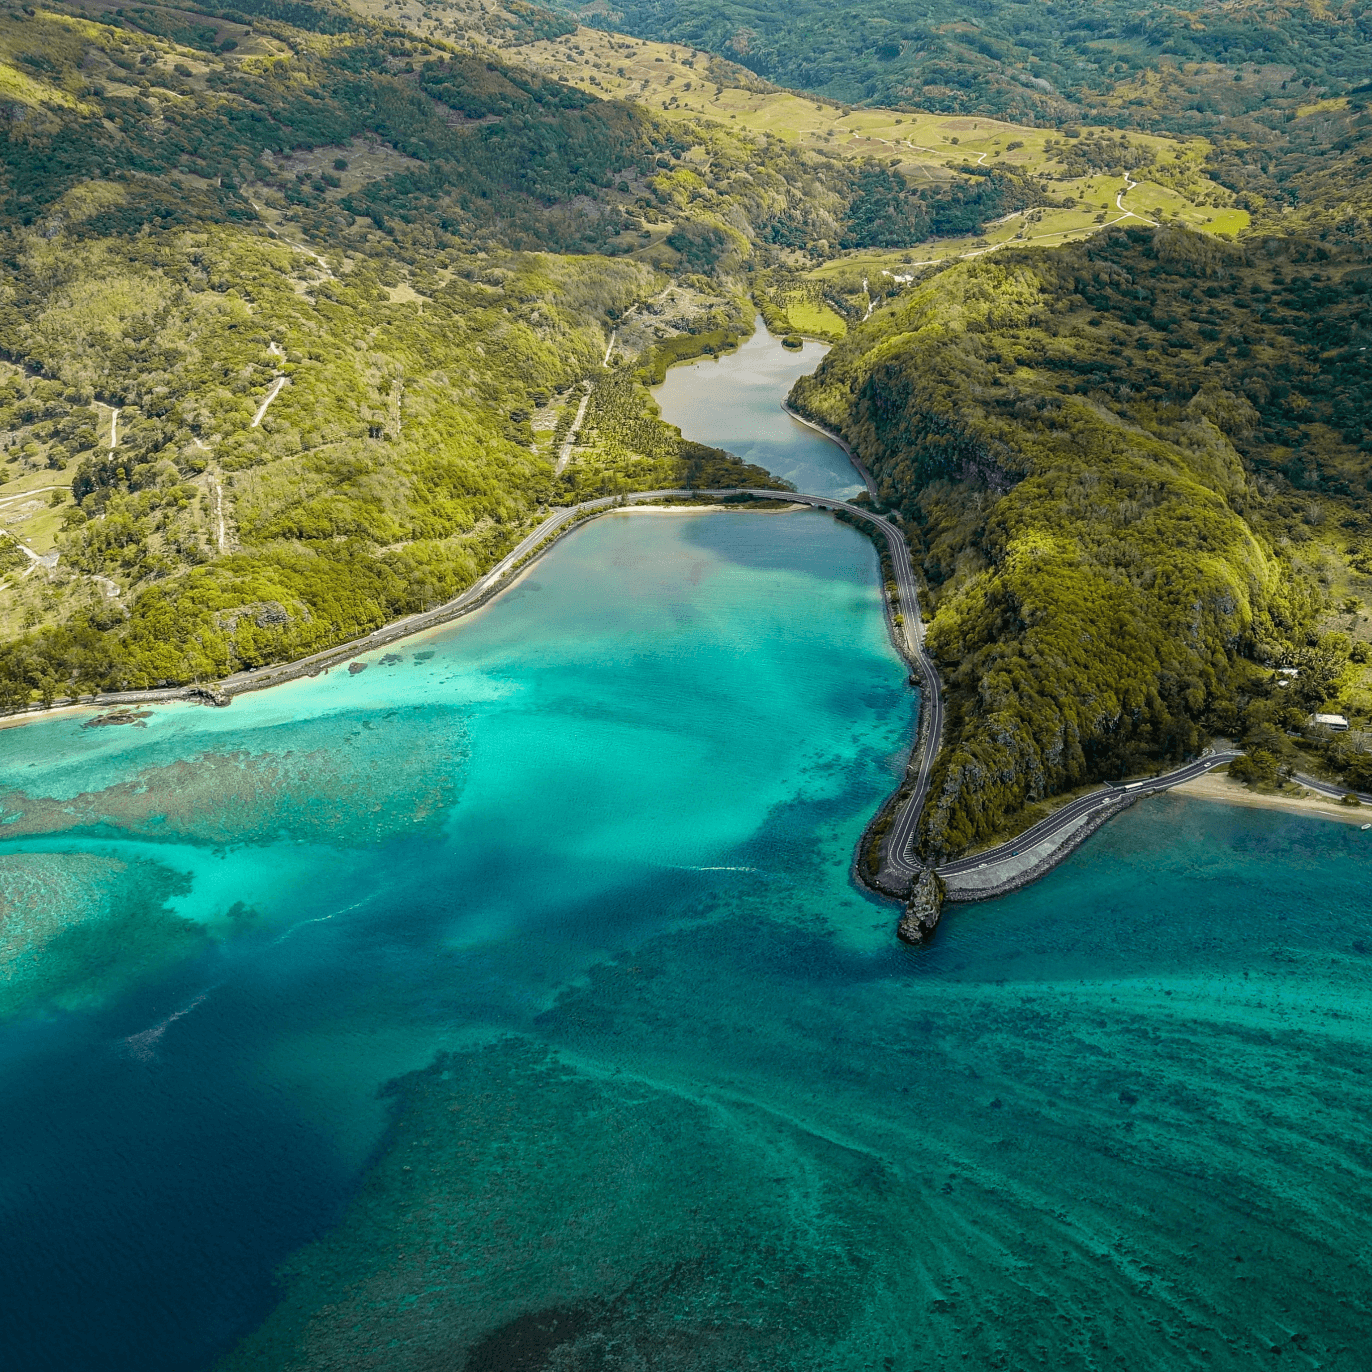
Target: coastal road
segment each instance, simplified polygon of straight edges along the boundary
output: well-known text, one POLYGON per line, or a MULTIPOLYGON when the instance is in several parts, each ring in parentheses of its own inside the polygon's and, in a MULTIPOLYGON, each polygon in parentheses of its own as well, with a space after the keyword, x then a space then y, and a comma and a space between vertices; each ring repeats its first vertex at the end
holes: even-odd
MULTIPOLYGON (((290 663, 231 674, 212 688, 185 687, 100 694, 83 703, 104 706, 207 696, 224 705, 235 695, 318 672, 462 615, 494 595, 520 568, 582 520, 615 508, 659 500, 740 497, 782 501, 846 513, 883 536, 890 554, 899 600, 891 606, 893 634, 920 690, 918 732, 902 789, 909 788, 895 815, 883 846, 882 886, 897 887, 913 880, 924 868, 913 849, 943 731, 944 709, 937 670, 926 652, 916 576, 905 536, 897 523, 869 509, 835 497, 770 489, 729 488, 725 489, 669 489, 607 496, 552 511, 493 568, 458 597, 435 608, 397 620, 359 639, 290 663)), ((945 879, 976 871, 982 884, 988 878, 1013 877, 1029 851, 1132 794, 1144 794, 1181 784, 1242 756, 1238 751, 1210 753, 1168 773, 1101 789, 1075 800, 1004 845, 934 869, 945 879)), ((1298 782, 1339 799, 1344 791, 1299 775, 1298 782)))
MULTIPOLYGON (((942 730, 943 706, 936 670, 925 655, 917 583, 904 535, 896 524, 871 510, 837 498, 771 489, 732 488, 715 490, 671 489, 607 496, 552 511, 492 569, 460 595, 437 607, 396 620, 361 638, 288 663, 232 673, 213 684, 101 693, 88 698, 63 701, 59 705, 87 704, 102 707, 205 697, 225 705, 235 696, 310 675, 454 619, 484 603, 527 562, 582 520, 618 507, 665 499, 748 497, 782 501, 845 512, 875 529, 887 542, 898 586, 900 623, 891 618, 899 649, 922 686, 919 731, 910 765, 914 778, 910 796, 900 807, 889 834, 883 871, 904 882, 923 868, 911 852, 942 730)), ((23 549, 36 564, 38 555, 23 549)))
MULTIPOLYGON (((1244 755, 1237 751, 1221 751, 1207 754, 1167 773, 1118 785, 1108 785, 1075 800, 1006 843, 978 854, 937 867, 936 874, 945 879, 985 869, 1012 868, 1019 857, 1040 844, 1077 825, 1084 817, 1118 803, 1128 796, 1163 790, 1192 780, 1244 755)), ((997 875, 988 870, 987 876, 997 875)))
MULTIPOLYGON (((361 638, 290 663, 253 671, 241 671, 222 678, 216 689, 230 696, 293 678, 370 651, 420 631, 451 620, 476 607, 539 550, 586 517, 620 506, 661 499, 752 495, 766 498, 845 508, 872 518, 858 507, 820 497, 799 496, 776 490, 753 491, 733 488, 722 490, 660 490, 602 497, 553 511, 516 545, 498 564, 461 594, 440 606, 396 620, 361 638)), ((139 697, 139 693, 125 692, 109 698, 112 703, 127 703, 139 697)))
POLYGON ((1318 780, 1304 774, 1293 772, 1291 778, 1301 785, 1320 794, 1333 799, 1342 800, 1344 796, 1351 794, 1356 795, 1363 804, 1372 805, 1372 794, 1356 791, 1318 780))
MULTIPOLYGON (((902 641, 897 644, 920 684, 920 715, 915 750, 909 765, 913 776, 910 796, 900 806, 890 828, 884 847, 883 870, 902 880, 914 877, 924 867, 913 854, 916 833, 929 788, 932 770, 941 741, 943 722, 943 704, 937 670, 924 650, 924 631, 913 564, 903 532, 894 522, 868 509, 834 498, 797 493, 779 497, 798 503, 844 511, 874 527, 885 538, 893 566, 899 599, 900 624, 892 624, 902 641)), ((749 495, 778 497, 778 493, 752 490, 749 495)))
MULTIPOLYGON (((915 572, 903 533, 895 523, 867 508, 833 497, 768 489, 733 488, 716 490, 672 489, 611 495, 553 511, 484 576, 457 597, 437 607, 394 621, 359 639, 289 663, 233 673, 203 692, 199 686, 100 694, 88 702, 101 707, 207 695, 224 704, 235 695, 309 675, 453 619, 483 603, 526 562, 582 519, 619 507, 666 499, 722 498, 743 496, 781 501, 844 512, 873 528, 885 539, 894 570, 899 599, 891 620, 897 643, 921 689, 919 729, 907 776, 914 774, 909 797, 901 804, 887 837, 883 870, 899 883, 914 877, 923 868, 912 850, 943 728, 943 706, 937 671, 926 655, 915 572)), ((856 462, 865 479, 871 479, 856 462)))

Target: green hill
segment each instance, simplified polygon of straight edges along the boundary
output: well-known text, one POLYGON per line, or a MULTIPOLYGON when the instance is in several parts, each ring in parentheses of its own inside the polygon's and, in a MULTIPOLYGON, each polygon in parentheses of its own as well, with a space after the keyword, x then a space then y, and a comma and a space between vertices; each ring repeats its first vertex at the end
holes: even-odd
POLYGON ((800 408, 840 430, 875 472, 882 498, 900 510, 919 549, 935 610, 928 638, 949 687, 948 733, 922 835, 930 853, 956 852, 1013 827, 1026 805, 1086 782, 1122 776, 1195 752, 1213 732, 1281 750, 1280 730, 1302 725, 1344 673, 1353 641, 1320 619, 1330 604, 1330 558, 1346 567, 1372 528, 1372 365, 1364 342, 1372 333, 1372 269, 1366 249, 1271 237, 1233 248, 1184 230, 1113 230, 1077 247, 1009 252, 949 268, 855 330, 793 394, 800 408), (1277 690, 1270 666, 1292 661, 1305 667, 1298 690, 1277 690))
POLYGON ((742 4, 735 0, 616 0, 613 5, 565 5, 590 23, 717 53, 777 85, 815 92, 842 102, 919 107, 947 113, 984 114, 1026 123, 1074 120, 1171 131, 1205 132, 1236 116, 1282 109, 1312 91, 1337 95, 1366 80, 1372 68, 1372 37, 1366 0, 1318 4, 1300 0, 1258 8, 1242 0, 1219 0, 1200 11, 1154 0, 1139 4, 1118 0, 1056 0, 1032 5, 996 0, 971 5, 935 0, 918 7, 892 5, 888 0, 861 0, 839 7, 813 0, 777 5, 742 4))
MULTIPOLYGON (((633 204, 693 143, 632 106, 599 100, 482 53, 453 51, 329 6, 294 4, 228 17, 152 7, 0 15, 0 82, 9 104, 0 144, 0 245, 7 269, 0 304, 0 398, 6 431, 0 501, 7 531, 0 599, 0 700, 11 706, 74 692, 199 679, 324 647, 454 595, 507 550, 551 501, 693 479, 766 483, 766 475, 719 453, 703 457, 634 402, 632 443, 605 441, 555 476, 547 441, 582 379, 599 377, 609 329, 630 306, 660 291, 680 254, 645 260, 633 204)), ((747 313, 734 272, 755 228, 743 211, 717 231, 718 209, 658 190, 654 219, 713 248, 693 265, 720 320, 737 331, 747 313)), ((759 223, 801 201, 781 152, 768 194, 745 205, 759 223)), ((691 175, 706 186, 745 152, 716 137, 711 161, 691 175)))

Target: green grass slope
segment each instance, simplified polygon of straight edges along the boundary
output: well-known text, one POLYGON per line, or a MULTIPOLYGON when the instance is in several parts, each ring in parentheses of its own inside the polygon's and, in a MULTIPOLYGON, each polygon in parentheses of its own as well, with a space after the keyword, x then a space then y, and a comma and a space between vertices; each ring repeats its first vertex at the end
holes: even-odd
POLYGON ((980 113, 1020 122, 1079 120, 1200 133, 1230 118, 1281 105, 1297 88, 1341 93, 1372 71, 1372 40, 1366 0, 1300 1, 1258 7, 1245 0, 1219 0, 1199 11, 1156 0, 1055 0, 1033 5, 994 0, 972 6, 939 0, 915 9, 874 0, 839 6, 813 0, 761 5, 729 0, 615 0, 611 5, 565 5, 590 23, 716 53, 779 85, 816 92, 841 102, 916 106, 947 113, 980 113))

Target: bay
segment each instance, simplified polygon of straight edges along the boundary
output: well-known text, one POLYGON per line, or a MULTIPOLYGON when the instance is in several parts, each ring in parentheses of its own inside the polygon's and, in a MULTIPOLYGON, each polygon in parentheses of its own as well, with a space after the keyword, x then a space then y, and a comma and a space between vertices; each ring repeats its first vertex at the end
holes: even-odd
MULTIPOLYGON (((871 545, 825 514, 613 515, 579 530, 478 616, 318 678, 239 699, 231 709, 158 708, 139 727, 84 729, 70 718, 0 732, 0 1368, 33 1369, 867 1369, 1325 1366, 1367 1366, 1371 973, 1367 837, 1352 827, 1162 796, 1128 811, 1040 884, 997 903, 952 909, 928 950, 895 943, 893 908, 863 897, 847 876, 856 837, 900 768, 914 705, 884 632, 871 545)), ((727 358, 712 375, 711 405, 733 404, 727 358)))

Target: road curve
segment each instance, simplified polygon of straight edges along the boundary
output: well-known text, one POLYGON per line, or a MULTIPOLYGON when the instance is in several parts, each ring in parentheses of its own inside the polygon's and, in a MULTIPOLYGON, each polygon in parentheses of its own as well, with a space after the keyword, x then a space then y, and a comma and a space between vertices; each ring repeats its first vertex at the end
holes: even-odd
MULTIPOLYGON (((914 771, 909 797, 900 805, 885 842, 883 869, 902 879, 913 878, 923 867, 913 852, 918 825, 928 793, 932 771, 942 737, 943 704, 937 669, 924 650, 924 631, 913 564, 903 532, 894 522, 864 507, 833 498, 796 493, 782 498, 822 508, 841 510, 875 528, 886 540, 896 578, 899 605, 892 605, 892 626, 897 638, 897 646, 920 683, 920 713, 915 748, 907 775, 914 771)), ((778 495, 755 489, 746 493, 756 496, 778 495)))
MULTIPOLYGON (((843 511, 872 525, 884 536, 891 553, 903 608, 903 647, 925 686, 922 696, 922 709, 933 703, 934 727, 920 727, 923 744, 917 796, 921 804, 939 737, 942 715, 936 675, 924 656, 916 583, 904 539, 897 525, 865 508, 839 499, 772 489, 729 488, 725 489, 667 489, 602 497, 552 512, 485 575, 463 593, 440 606, 392 622, 366 636, 287 664, 231 674, 219 680, 216 692, 230 697, 314 672, 463 615, 489 599, 521 567, 586 518, 623 506, 664 499, 748 497, 784 501, 843 511)), ((143 698, 143 692, 124 692, 96 698, 95 703, 130 703, 143 698)), ((918 818, 918 806, 912 818, 900 825, 902 861, 918 818)), ((160 699, 180 693, 175 690, 147 693, 160 699)), ((903 874, 919 869, 916 863, 900 867, 903 874)))
MULTIPOLYGON (((728 488, 724 489, 667 489, 602 497, 552 512, 491 570, 460 595, 436 608, 394 621, 361 638, 286 664, 230 674, 212 688, 188 687, 107 693, 62 704, 121 705, 205 696, 226 705, 232 697, 307 675, 459 617, 486 602, 518 571, 582 521, 615 508, 666 499, 747 497, 788 502, 843 512, 869 526, 885 539, 895 574, 899 604, 891 604, 891 625, 896 644, 920 687, 919 730, 902 789, 909 785, 885 839, 882 868, 882 886, 900 886, 924 870, 913 849, 942 735, 944 708, 937 670, 925 650, 917 583, 909 549, 899 525, 872 510, 834 497, 770 489, 728 488)), ((1132 794, 1143 794, 1177 785, 1242 756, 1238 751, 1211 753, 1165 774, 1099 790, 1073 801, 1004 845, 934 869, 944 878, 1013 862, 1026 850, 1073 826, 1084 816, 1117 803, 1132 794)), ((1297 780, 1315 790, 1341 799, 1343 791, 1299 774, 1297 780)))
POLYGON ((1167 789, 1194 779, 1243 755, 1237 751, 1222 751, 1207 754, 1167 773, 1118 785, 1109 785, 1076 799, 1007 842, 973 856, 942 865, 935 869, 938 875, 945 879, 969 872, 1010 864, 1022 853, 1065 830, 1074 827, 1082 817, 1118 803, 1129 796, 1167 789))
POLYGON ((895 573, 900 603, 892 606, 891 626, 898 647, 922 687, 919 728, 911 765, 915 779, 909 796, 901 805, 887 838, 884 869, 903 883, 922 869, 911 851, 942 732, 943 706, 936 670, 924 652, 917 582, 903 533, 895 523, 867 508, 837 498, 773 489, 730 488, 722 489, 669 489, 605 496, 551 512, 492 569, 461 594, 440 606, 393 621, 362 637, 291 662, 232 673, 211 684, 109 692, 55 702, 56 708, 82 704, 103 707, 205 698, 223 706, 235 696, 317 674, 330 667, 469 613, 498 593, 513 575, 583 520, 618 507, 665 499, 748 497, 784 501, 843 512, 865 523, 885 538, 895 573))

